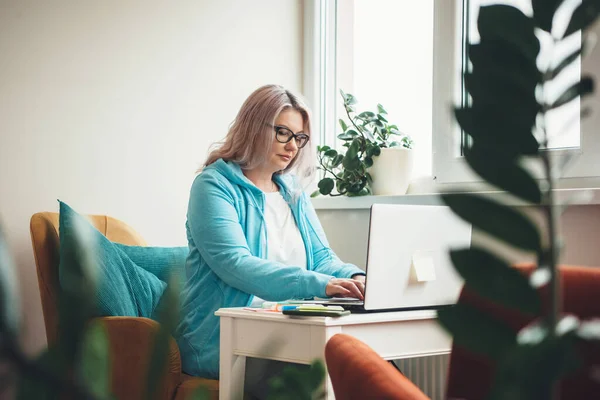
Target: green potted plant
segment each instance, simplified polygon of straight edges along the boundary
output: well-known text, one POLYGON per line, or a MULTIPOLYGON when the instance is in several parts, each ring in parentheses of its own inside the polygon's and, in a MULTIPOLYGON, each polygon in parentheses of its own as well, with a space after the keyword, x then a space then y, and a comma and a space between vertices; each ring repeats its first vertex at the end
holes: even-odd
POLYGON ((451 258, 458 272, 463 276, 467 290, 499 306, 532 316, 534 321, 517 333, 506 327, 506 323, 471 305, 458 303, 455 307, 438 311, 439 322, 452 334, 454 341, 474 352, 491 358, 497 367, 489 399, 558 398, 558 381, 578 369, 577 343, 600 340, 600 323, 562 314, 560 276, 557 267, 561 251, 558 229, 560 206, 555 204, 553 191, 562 165, 555 164, 548 150, 547 113, 593 92, 593 79, 588 76, 579 79, 555 99, 547 95, 547 88, 568 66, 577 61, 589 42, 585 39, 581 48, 541 69, 537 61, 541 48, 540 37, 545 35, 552 47, 559 45, 566 38, 591 26, 600 13, 600 1, 584 0, 573 12, 565 32, 560 32, 553 26, 554 16, 563 1, 532 0, 533 17, 529 17, 517 8, 506 5, 490 5, 480 7, 478 22, 480 42, 467 46, 472 67, 463 73, 466 88, 472 99, 471 105, 455 109, 455 117, 464 131, 472 140, 472 145, 465 149, 465 160, 472 169, 487 182, 519 198, 540 211, 544 217, 543 230, 529 217, 513 207, 473 194, 443 194, 442 199, 459 216, 471 223, 474 227, 511 246, 537 254, 537 268, 529 278, 515 271, 503 257, 479 247, 451 251, 451 258), (537 163, 543 171, 542 179, 537 179, 524 166, 527 162, 537 163), (544 311, 538 290, 544 287, 550 309, 544 311))
POLYGON ((377 104, 377 112, 367 111, 357 113, 356 109, 357 99, 352 95, 340 91, 349 123, 340 118, 339 122, 343 132, 336 137, 344 142, 342 146, 346 149, 344 154, 328 146, 319 146, 317 155, 319 167, 325 174, 318 184, 319 190, 313 193, 313 197, 319 194, 335 196, 359 196, 373 194, 405 194, 412 167, 412 156, 413 140, 407 135, 399 131, 397 125, 390 124, 387 119, 387 112, 381 104, 377 104))

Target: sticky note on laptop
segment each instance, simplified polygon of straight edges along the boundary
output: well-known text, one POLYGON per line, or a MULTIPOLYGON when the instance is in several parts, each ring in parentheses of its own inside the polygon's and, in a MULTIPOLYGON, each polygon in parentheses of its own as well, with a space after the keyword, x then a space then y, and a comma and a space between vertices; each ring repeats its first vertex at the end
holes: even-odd
POLYGON ((411 272, 410 281, 415 283, 422 282, 434 281, 436 279, 435 268, 434 260, 432 251, 424 251, 413 254, 412 259, 411 272))

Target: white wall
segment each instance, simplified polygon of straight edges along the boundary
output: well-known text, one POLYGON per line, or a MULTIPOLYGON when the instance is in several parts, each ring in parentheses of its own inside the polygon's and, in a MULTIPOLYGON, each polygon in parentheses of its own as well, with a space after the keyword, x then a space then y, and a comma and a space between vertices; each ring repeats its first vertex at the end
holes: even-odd
POLYGON ((180 0, 176 2, 136 1, 0 0, 0 220, 15 258, 23 296, 24 328, 23 342, 28 351, 38 351, 46 342, 28 226, 31 215, 39 211, 57 211, 57 197, 84 213, 108 214, 123 220, 135 228, 153 245, 185 245, 185 216, 189 188, 196 169, 204 159, 210 144, 222 138, 245 97, 258 86, 268 83, 279 83, 297 91, 302 88, 302 2, 298 0, 180 0))

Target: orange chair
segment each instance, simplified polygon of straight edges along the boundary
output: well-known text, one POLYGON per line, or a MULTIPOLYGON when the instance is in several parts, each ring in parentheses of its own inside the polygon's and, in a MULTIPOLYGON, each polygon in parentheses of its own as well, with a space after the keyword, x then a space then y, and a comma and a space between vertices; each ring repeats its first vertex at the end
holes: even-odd
MULTIPOLYGON (((416 386, 387 363, 365 344, 347 335, 339 334, 332 337, 326 347, 325 353, 327 366, 337 400, 374 398, 381 399, 418 400, 427 398, 416 386)), ((492 362, 457 345, 453 345, 450 360, 446 398, 475 400, 487 398, 491 387, 494 366, 492 362)), ((600 318, 600 268, 561 266, 560 270, 562 286, 563 312, 576 315, 581 319, 600 318)), ((593 366, 600 364, 600 347, 587 345, 577 349, 583 360, 583 365, 578 374, 564 378, 560 385, 560 398, 570 400, 599 398, 600 384, 589 372, 593 366)), ((473 305, 494 315, 503 320, 517 331, 532 321, 532 317, 499 307, 480 297, 463 290, 459 302, 473 305)), ((530 274, 535 267, 529 265, 517 266, 525 274, 530 274)), ((546 292, 542 292, 542 297, 546 298, 546 292)))
MULTIPOLYGON (((146 318, 128 317, 104 317, 100 318, 107 330, 111 348, 112 372, 112 391, 118 400, 142 400, 145 388, 145 377, 151 348, 158 325, 155 321, 146 318)), ((57 302, 59 286, 58 272, 59 260, 58 213, 42 212, 33 215, 30 222, 30 230, 36 265, 47 339, 49 344, 55 343, 59 335, 57 302)), ((167 399, 184 399, 200 386, 206 386, 212 399, 218 399, 218 381, 194 377, 182 373, 179 349, 175 341, 171 339, 169 356, 164 381, 160 389, 161 393, 154 398, 167 399)), ((128 225, 116 219, 103 215, 88 216, 91 223, 110 240, 127 245, 146 246, 144 239, 128 225)))
POLYGON ((385 399, 424 400, 429 398, 415 385, 368 346, 354 337, 344 334, 336 334, 328 341, 325 351, 325 355, 328 372, 330 376, 336 399, 340 400, 361 399, 385 399))

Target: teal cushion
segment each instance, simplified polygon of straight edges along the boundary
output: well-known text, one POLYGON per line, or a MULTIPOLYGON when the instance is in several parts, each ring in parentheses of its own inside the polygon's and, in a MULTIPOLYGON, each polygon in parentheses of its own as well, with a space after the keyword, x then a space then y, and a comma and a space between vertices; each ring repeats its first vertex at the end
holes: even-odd
POLYGON ((116 247, 120 249, 137 265, 150 272, 164 282, 168 283, 170 276, 174 276, 178 283, 182 286, 185 276, 185 264, 189 251, 188 247, 162 247, 140 246, 131 246, 115 243, 116 247))
POLYGON ((59 201, 60 205, 59 226, 60 248, 59 280, 62 287, 67 284, 69 263, 76 261, 81 254, 81 249, 78 249, 78 243, 83 243, 77 238, 86 237, 97 246, 88 249, 93 263, 96 268, 97 284, 96 296, 97 304, 97 315, 104 316, 123 316, 146 317, 151 318, 167 285, 154 275, 134 263, 123 250, 109 240, 90 224, 86 218, 80 215, 63 202, 59 201))

